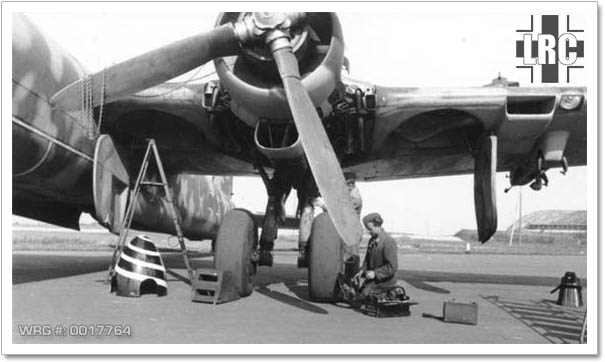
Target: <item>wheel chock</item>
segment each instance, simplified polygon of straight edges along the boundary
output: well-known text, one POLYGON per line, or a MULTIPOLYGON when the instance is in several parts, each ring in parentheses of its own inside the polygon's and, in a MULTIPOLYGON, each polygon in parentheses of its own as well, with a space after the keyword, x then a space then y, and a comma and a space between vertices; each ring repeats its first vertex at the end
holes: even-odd
POLYGON ((216 305, 222 303, 236 300, 241 298, 239 293, 232 280, 231 272, 212 269, 194 269, 193 278, 191 282, 192 294, 192 302, 198 302, 211 303, 216 305))

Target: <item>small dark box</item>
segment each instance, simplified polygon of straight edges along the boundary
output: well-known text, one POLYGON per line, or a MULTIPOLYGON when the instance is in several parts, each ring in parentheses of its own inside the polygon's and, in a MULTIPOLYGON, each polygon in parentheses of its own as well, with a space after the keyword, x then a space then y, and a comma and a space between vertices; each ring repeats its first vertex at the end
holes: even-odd
POLYGON ((416 302, 400 301, 398 302, 375 302, 361 305, 360 311, 365 314, 369 316, 380 318, 387 317, 395 317, 410 316, 410 306, 416 302))
POLYGON ((473 302, 467 303, 463 303, 452 300, 444 302, 443 309, 443 318, 444 322, 453 323, 460 323, 465 324, 476 325, 478 321, 478 308, 477 304, 473 302))

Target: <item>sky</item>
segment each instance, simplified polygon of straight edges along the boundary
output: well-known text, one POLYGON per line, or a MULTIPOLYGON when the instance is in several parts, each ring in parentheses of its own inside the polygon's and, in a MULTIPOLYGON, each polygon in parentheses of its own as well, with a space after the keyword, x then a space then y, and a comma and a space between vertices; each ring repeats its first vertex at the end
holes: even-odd
MULTIPOLYGON (((346 45, 346 53, 351 65, 351 77, 386 86, 435 87, 485 85, 500 74, 529 86, 529 77, 526 70, 514 68, 520 61, 515 56, 515 40, 521 39, 515 29, 525 28, 529 23, 530 15, 535 14, 529 6, 520 11, 504 4, 475 4, 472 10, 460 8, 459 4, 391 4, 388 9, 384 3, 369 9, 358 4, 347 5, 347 11, 339 13, 346 45)), ((188 4, 187 12, 177 4, 168 11, 160 11, 151 3, 144 13, 138 8, 124 8, 112 3, 112 9, 96 7, 78 7, 50 13, 50 8, 28 14, 42 29, 76 57, 91 72, 196 33, 210 29, 218 14, 207 10, 215 4, 188 4)), ((450 235, 461 229, 475 229, 472 175, 376 182, 358 182, 364 201, 363 214, 376 211, 383 214, 386 230, 421 234, 450 235)), ((523 187, 523 215, 542 209, 587 209, 587 167, 573 167, 565 177, 556 170, 549 171, 550 185, 539 192, 523 187)), ((246 177, 235 179, 234 199, 237 205, 255 212, 264 212, 266 193, 260 179, 246 177)), ((499 229, 506 229, 518 216, 519 189, 514 189, 506 195, 503 191, 508 185, 506 174, 502 173, 497 177, 499 229)), ((588 76, 579 70, 572 83, 584 86, 588 76)), ((294 192, 288 203, 288 213, 294 214, 296 199, 294 192)), ((579 27, 584 18, 575 15, 579 27)))

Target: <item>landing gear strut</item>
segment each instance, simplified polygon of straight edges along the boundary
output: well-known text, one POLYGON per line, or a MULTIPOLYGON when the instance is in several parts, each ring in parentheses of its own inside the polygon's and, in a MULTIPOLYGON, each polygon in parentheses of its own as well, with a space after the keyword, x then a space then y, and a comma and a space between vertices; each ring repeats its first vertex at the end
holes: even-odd
POLYGON ((299 202, 298 208, 299 224, 298 253, 297 264, 298 268, 307 268, 309 265, 309 241, 314 223, 315 211, 316 207, 321 208, 323 212, 327 212, 325 205, 319 194, 318 189, 312 174, 309 171, 304 174, 303 181, 297 189, 297 194, 299 202))
POLYGON ((311 202, 306 204, 303 208, 300 214, 299 230, 298 251, 297 264, 298 268, 307 268, 308 266, 309 254, 308 241, 310 237, 313 223, 314 211, 314 207, 311 202))
POLYGON ((298 247, 299 253, 297 260, 297 264, 298 268, 307 268, 309 265, 309 240, 311 236, 312 230, 314 224, 315 208, 319 207, 323 209, 323 212, 327 212, 325 206, 321 197, 317 196, 317 197, 306 198, 300 214, 298 247))
POLYGON ((274 247, 274 242, 277 237, 278 226, 285 221, 285 202, 291 189, 290 185, 280 172, 277 169, 270 180, 260 162, 258 168, 267 190, 268 200, 259 243, 258 266, 273 266, 273 260, 272 252, 274 247))

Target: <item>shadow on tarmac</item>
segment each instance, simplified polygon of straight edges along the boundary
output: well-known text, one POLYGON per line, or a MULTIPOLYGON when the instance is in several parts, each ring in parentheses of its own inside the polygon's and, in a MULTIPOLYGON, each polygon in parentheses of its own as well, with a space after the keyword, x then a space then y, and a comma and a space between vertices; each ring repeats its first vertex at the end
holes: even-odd
MULTIPOLYGON (((278 301, 297 308, 305 311, 317 314, 328 314, 328 311, 314 304, 307 302, 308 294, 306 297, 302 297, 295 293, 300 298, 296 298, 281 292, 277 291, 269 290, 266 285, 265 286, 257 287, 256 286, 255 291, 263 295, 278 301)), ((291 287, 288 288, 292 291, 291 287)))
POLYGON ((407 283, 416 288, 430 292, 441 294, 450 294, 449 290, 431 285, 423 281, 410 279, 405 281, 407 282, 407 283))
MULTIPOLYGON (((12 258, 13 278, 13 284, 17 284, 65 277, 107 270, 111 261, 111 255, 105 253, 100 255, 90 254, 67 253, 63 254, 32 254, 14 254, 12 258)), ((409 270, 398 270, 397 277, 418 288, 431 292, 442 294, 448 294, 448 290, 427 284, 433 282, 503 284, 533 286, 555 286, 560 283, 560 279, 555 277, 547 277, 516 275, 488 274, 409 270)), ((307 270, 286 264, 275 264, 274 268, 259 268, 255 282, 258 287, 283 282, 295 294, 301 298, 309 298, 306 294, 306 287, 300 287, 298 281, 307 279, 307 270)), ((181 253, 163 253, 163 258, 166 268, 173 269, 184 269, 184 264, 181 253)), ((213 255, 209 253, 199 253, 192 258, 192 265, 197 268, 213 268, 213 260, 201 259, 213 255)))

